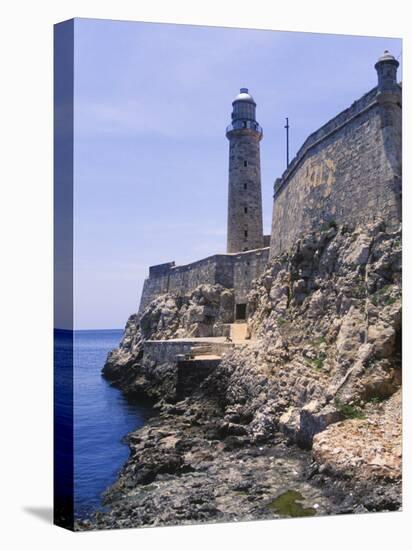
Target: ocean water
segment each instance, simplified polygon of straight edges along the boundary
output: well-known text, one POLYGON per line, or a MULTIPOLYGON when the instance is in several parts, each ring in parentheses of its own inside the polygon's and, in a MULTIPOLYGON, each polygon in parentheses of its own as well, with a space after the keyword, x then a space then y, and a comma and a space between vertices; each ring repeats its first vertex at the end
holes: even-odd
POLYGON ((74 398, 73 402, 74 422, 74 517, 85 517, 102 506, 101 494, 116 480, 117 474, 128 457, 128 446, 122 442, 122 438, 128 433, 143 425, 152 413, 149 403, 129 403, 120 391, 112 387, 100 374, 108 352, 119 344, 122 334, 121 330, 87 330, 74 332, 74 398))
POLYGON ((74 491, 73 482, 73 383, 72 369, 73 359, 73 331, 55 329, 54 335, 54 473, 54 519, 59 524, 70 528, 73 523, 73 495, 74 491))

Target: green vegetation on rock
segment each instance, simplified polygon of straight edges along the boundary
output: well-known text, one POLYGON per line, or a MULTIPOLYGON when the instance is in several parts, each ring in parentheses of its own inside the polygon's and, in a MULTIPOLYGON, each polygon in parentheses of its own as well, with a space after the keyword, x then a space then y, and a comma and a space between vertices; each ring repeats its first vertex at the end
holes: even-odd
POLYGON ((374 306, 378 306, 378 304, 383 303, 383 305, 390 305, 396 302, 396 298, 390 295, 393 285, 386 285, 375 292, 370 299, 374 306))
POLYGON ((365 419, 366 417, 364 413, 360 408, 353 404, 345 404, 341 402, 339 398, 335 398, 335 404, 336 408, 342 415, 346 419, 365 419))
POLYGON ((319 352, 318 356, 314 358, 306 358, 306 362, 308 366, 315 368, 315 369, 320 371, 325 370, 324 367, 324 363, 326 358, 326 354, 323 352, 319 352))
POLYGON ((333 219, 323 223, 320 228, 321 231, 327 231, 332 228, 337 228, 337 222, 333 219))

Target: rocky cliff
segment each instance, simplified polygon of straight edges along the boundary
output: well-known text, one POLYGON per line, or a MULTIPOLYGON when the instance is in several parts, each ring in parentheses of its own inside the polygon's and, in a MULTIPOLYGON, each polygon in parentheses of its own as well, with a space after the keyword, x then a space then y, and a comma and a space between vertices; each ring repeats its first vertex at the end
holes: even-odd
POLYGON ((230 320, 234 306, 234 298, 233 291, 218 285, 204 284, 185 296, 175 293, 164 294, 152 301, 145 309, 140 318, 135 314, 128 319, 120 346, 110 353, 103 369, 104 376, 131 398, 143 395, 164 401, 174 401, 176 380, 173 374, 175 365, 170 361, 157 364, 143 360, 143 342, 150 340, 168 340, 176 338, 194 338, 220 336, 224 333, 224 325, 230 320))
POLYGON ((78 523, 80 529, 232 520, 399 509, 401 502, 401 232, 386 230, 383 222, 350 229, 329 224, 297 241, 290 251, 274 258, 261 278, 255 281, 248 299, 250 341, 226 354, 212 374, 184 401, 163 398, 161 366, 141 367, 144 340, 217 334, 234 302, 230 291, 221 287, 202 286, 185 299, 165 294, 147 307, 139 323, 134 315, 129 319, 121 345, 109 355, 103 374, 131 396, 144 392, 158 400, 159 414, 138 431, 129 435, 130 456, 117 481, 105 496, 110 511, 97 514, 93 520, 78 523))

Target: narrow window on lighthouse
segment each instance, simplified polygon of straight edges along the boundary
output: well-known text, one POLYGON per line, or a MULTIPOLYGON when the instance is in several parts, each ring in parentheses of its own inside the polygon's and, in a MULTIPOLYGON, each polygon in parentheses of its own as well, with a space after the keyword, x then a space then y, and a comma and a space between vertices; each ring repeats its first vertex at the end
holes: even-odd
POLYGON ((246 160, 244 160, 244 167, 247 167, 248 165, 248 161, 246 160))
POLYGON ((245 229, 244 234, 245 240, 248 236, 248 231, 246 230, 245 229))
POLYGON ((244 209, 244 213, 247 214, 248 210, 248 209, 245 205, 244 209))
POLYGON ((244 183, 244 188, 246 191, 247 187, 247 183, 244 183))

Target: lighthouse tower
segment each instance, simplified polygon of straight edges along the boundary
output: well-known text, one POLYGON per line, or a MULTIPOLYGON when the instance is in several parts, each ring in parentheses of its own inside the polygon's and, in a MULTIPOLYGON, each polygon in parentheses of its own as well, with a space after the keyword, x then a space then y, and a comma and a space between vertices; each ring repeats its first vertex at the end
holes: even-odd
POLYGON ((227 253, 235 253, 263 247, 262 201, 260 167, 260 141, 263 136, 262 129, 256 120, 256 103, 246 88, 241 88, 239 93, 233 101, 232 122, 226 129, 226 136, 230 142, 229 157, 229 185, 228 210, 227 253))

